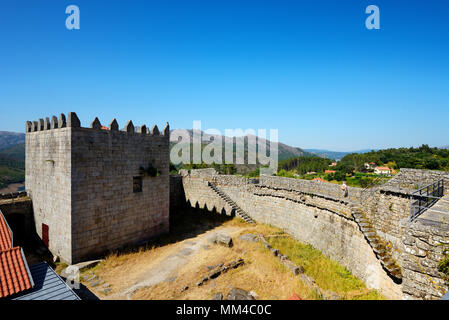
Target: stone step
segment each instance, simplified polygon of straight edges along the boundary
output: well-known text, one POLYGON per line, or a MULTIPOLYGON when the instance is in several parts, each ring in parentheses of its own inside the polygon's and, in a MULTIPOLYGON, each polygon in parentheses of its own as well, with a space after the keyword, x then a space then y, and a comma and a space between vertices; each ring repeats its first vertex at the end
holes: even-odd
POLYGON ((379 250, 374 248, 373 249, 373 250, 378 257, 380 258, 385 256, 389 253, 384 249, 383 248, 379 250))
POLYGON ((234 201, 227 195, 216 186, 212 183, 209 182, 209 186, 228 204, 234 209, 238 216, 242 218, 245 222, 253 224, 255 223, 234 201))
POLYGON ((371 233, 375 233, 375 230, 371 227, 361 227, 362 232, 365 234, 371 233))
POLYGON ((372 231, 368 231, 370 232, 364 232, 364 235, 369 238, 371 237, 372 238, 376 236, 377 235, 376 232, 372 231))
POLYGON ((359 226, 362 227, 372 227, 370 223, 366 222, 362 222, 364 223, 359 223, 359 226))
POLYGON ((396 269, 393 269, 390 273, 394 276, 398 278, 402 279, 402 273, 400 269, 398 268, 394 268, 396 269))
POLYGON ((385 256, 380 260, 383 265, 388 269, 392 269, 390 270, 396 269, 396 265, 394 261, 392 260, 390 256, 385 256))
POLYGON ((385 250, 385 248, 382 244, 377 241, 377 238, 376 241, 373 241, 370 243, 373 248, 373 251, 380 251, 385 250))

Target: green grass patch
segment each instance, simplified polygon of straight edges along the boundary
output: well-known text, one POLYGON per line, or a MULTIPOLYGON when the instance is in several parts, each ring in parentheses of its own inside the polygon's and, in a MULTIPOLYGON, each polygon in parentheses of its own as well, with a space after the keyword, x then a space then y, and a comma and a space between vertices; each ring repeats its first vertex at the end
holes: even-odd
POLYGON ((302 244, 289 236, 284 236, 280 237, 268 237, 267 239, 273 247, 280 250, 282 254, 287 255, 295 264, 303 266, 306 274, 314 278, 318 286, 323 289, 332 291, 337 293, 344 299, 372 300, 385 299, 375 290, 368 290, 363 282, 351 274, 347 269, 325 256, 318 250, 309 245, 302 244))

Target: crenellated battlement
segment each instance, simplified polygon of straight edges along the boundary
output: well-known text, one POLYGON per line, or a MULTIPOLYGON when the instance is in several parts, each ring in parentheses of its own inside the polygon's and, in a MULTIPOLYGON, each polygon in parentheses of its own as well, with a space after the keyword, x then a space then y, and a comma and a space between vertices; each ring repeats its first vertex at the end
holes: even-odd
POLYGON ((139 134, 153 136, 163 136, 169 138, 170 132, 169 123, 167 122, 161 133, 155 124, 151 130, 144 124, 136 127, 130 119, 121 131, 119 128, 119 124, 115 118, 111 121, 108 127, 102 125, 97 116, 92 122, 89 127, 82 127, 81 122, 75 112, 68 112, 67 118, 62 112, 59 117, 53 116, 51 118, 47 117, 45 119, 41 118, 36 121, 26 121, 26 133, 39 132, 39 131, 54 130, 68 127, 75 128, 80 128, 97 130, 101 130, 105 132, 124 132, 132 134, 139 134))

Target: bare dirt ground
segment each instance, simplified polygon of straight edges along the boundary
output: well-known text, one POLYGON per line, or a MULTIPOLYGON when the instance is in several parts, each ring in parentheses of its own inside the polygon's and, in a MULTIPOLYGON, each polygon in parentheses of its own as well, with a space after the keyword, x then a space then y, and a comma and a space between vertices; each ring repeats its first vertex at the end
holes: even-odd
MULTIPOLYGON (((178 276, 178 272, 189 263, 192 259, 197 260, 200 253, 200 251, 209 250, 208 239, 210 239, 212 235, 218 231, 231 236, 234 236, 243 229, 239 227, 218 227, 191 239, 185 240, 172 246, 174 250, 169 250, 164 254, 163 254, 154 262, 149 264, 141 273, 139 272, 136 273, 136 284, 117 293, 114 297, 125 297, 130 300, 135 292, 143 288, 148 288, 166 281, 171 282, 175 281, 178 276)), ((220 248, 221 251, 227 251, 223 248, 220 248)))
POLYGON ((20 190, 20 189, 24 188, 24 183, 13 183, 15 184, 11 184, 4 188, 0 189, 0 194, 9 193, 15 192, 20 190))
MULTIPOLYGON (((214 294, 221 293, 225 297, 233 287, 256 293, 258 299, 287 299, 295 293, 303 299, 319 299, 315 290, 305 283, 284 266, 261 242, 244 240, 239 237, 245 234, 262 234, 269 236, 280 230, 264 225, 250 225, 239 220, 200 210, 200 212, 190 212, 174 216, 170 233, 143 247, 125 250, 111 254, 103 261, 93 268, 83 270, 81 275, 82 283, 99 298, 108 300, 123 299, 139 300, 168 299, 187 300, 196 299, 203 300, 212 299, 214 294), (198 283, 213 272, 217 266, 229 264, 242 258, 245 262, 237 268, 228 270, 200 285, 198 283), (233 246, 229 247, 213 243, 209 240, 216 234, 226 234, 233 238, 233 246)), ((335 278, 333 271, 335 263, 321 256, 313 260, 318 262, 317 268, 327 269, 326 278, 335 278)), ((358 283, 351 288, 347 298, 371 293, 358 279, 358 283)), ((339 291, 333 280, 329 284, 322 280, 325 288, 339 291)), ((345 275, 341 287, 351 285, 354 279, 347 281, 345 275)), ((346 292, 338 292, 344 299, 346 292)))

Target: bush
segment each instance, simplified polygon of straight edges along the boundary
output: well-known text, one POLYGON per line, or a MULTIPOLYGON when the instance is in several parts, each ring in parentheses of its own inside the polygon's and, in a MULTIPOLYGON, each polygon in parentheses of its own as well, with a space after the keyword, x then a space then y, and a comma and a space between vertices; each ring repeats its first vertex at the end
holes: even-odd
POLYGON ((449 280, 449 248, 445 248, 443 251, 443 259, 439 262, 438 269, 441 272, 445 274, 446 281, 447 280, 449 280))

